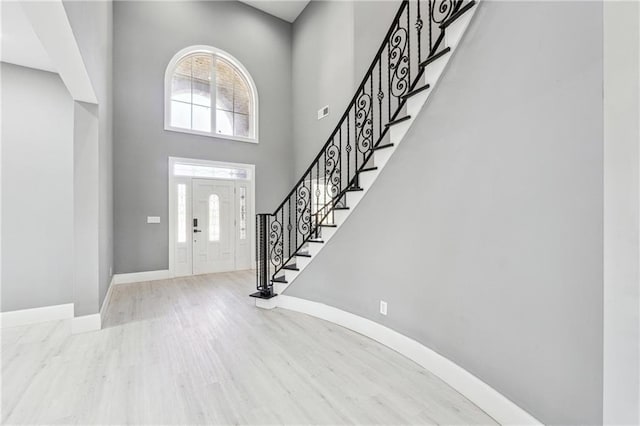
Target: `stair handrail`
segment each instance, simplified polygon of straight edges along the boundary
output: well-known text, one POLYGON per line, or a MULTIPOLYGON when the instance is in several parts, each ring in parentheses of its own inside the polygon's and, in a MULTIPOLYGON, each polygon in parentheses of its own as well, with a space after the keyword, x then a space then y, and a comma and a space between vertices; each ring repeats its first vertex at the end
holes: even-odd
POLYGON ((371 158, 375 149, 387 134, 389 124, 395 120, 405 104, 406 98, 416 87, 424 73, 424 65, 442 53, 441 45, 444 40, 446 28, 474 4, 475 0, 402 0, 390 26, 369 67, 333 131, 312 162, 273 213, 261 213, 256 215, 256 232, 257 292, 253 296, 267 298, 273 297, 272 280, 278 272, 296 256, 303 245, 313 238, 320 237, 320 228, 337 206, 344 206, 345 193, 358 189, 359 172, 371 158), (287 221, 288 241, 285 246, 285 208, 287 208, 287 221), (420 6, 427 7, 427 21, 425 26, 420 6), (295 231, 292 239, 292 206, 294 213, 295 231), (343 133, 346 129, 346 149, 343 149, 343 133), (415 20, 414 25, 415 30, 410 29, 412 14, 415 20), (351 122, 353 118, 353 140, 351 140, 351 122), (385 75, 381 72, 386 58, 385 75), (378 100, 377 117, 374 97, 378 100), (344 174, 344 160, 346 160, 346 178, 344 174), (379 91, 374 95, 375 82, 379 91), (323 156, 322 177, 320 167, 323 156), (316 199, 315 207, 313 200, 314 194, 316 199), (387 85, 383 91, 383 82, 387 85))

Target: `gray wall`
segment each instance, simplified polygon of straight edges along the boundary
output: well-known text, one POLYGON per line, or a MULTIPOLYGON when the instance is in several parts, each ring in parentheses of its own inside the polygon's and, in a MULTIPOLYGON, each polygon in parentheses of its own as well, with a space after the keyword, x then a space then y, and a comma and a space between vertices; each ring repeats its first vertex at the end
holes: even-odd
POLYGON ((168 156, 176 156, 256 164, 256 212, 273 211, 292 183, 291 107, 291 33, 289 24, 236 1, 194 2, 188 8, 178 2, 117 2, 114 6, 114 114, 115 272, 120 273, 168 269, 168 156), (260 144, 253 144, 167 131, 163 130, 164 72, 171 58, 181 49, 196 44, 212 45, 231 53, 247 68, 256 83, 260 102, 260 144), (147 215, 159 215, 164 226, 146 225, 147 215))
MULTIPOLYGON (((98 307, 101 306, 111 280, 113 261, 113 237, 114 233, 113 220, 113 94, 112 80, 113 46, 113 6, 111 1, 65 1, 64 6, 85 65, 98 100, 98 161, 96 190, 98 194, 97 200, 98 230, 97 249, 98 261, 98 307)), ((86 289, 92 293, 94 289, 86 289)))
POLYGON ((604 229, 604 361, 603 412, 604 424, 640 424, 640 225, 640 18, 640 2, 604 2, 604 11, 604 229))
POLYGON ((46 306, 73 302, 73 163, 73 102, 63 83, 57 74, 1 63, 2 115, 2 276, 1 311, 8 311, 46 306))
POLYGON ((381 1, 312 1, 303 11, 293 24, 293 47, 292 51, 293 73, 292 87, 293 93, 293 133, 295 178, 301 177, 334 129, 361 81, 383 39, 400 4, 399 0, 381 1), (330 116, 317 120, 317 111, 326 105, 330 106, 330 116))
POLYGON ((74 155, 73 159, 74 165, 73 199, 74 211, 74 300, 75 316, 80 316, 94 314, 100 310, 99 295, 99 229, 98 225, 99 219, 99 162, 99 120, 98 105, 75 101, 74 106, 74 130, 73 139, 74 155))
POLYGON ((594 2, 482 2, 463 43, 424 110, 370 192, 337 235, 291 287, 286 294, 325 303, 381 323, 419 341, 468 370, 547 424, 597 424, 602 422, 603 266, 603 210, 602 4, 594 2), (388 317, 378 314, 379 300, 388 301, 388 317))
MULTIPOLYGON (((355 90, 353 49, 354 13, 353 2, 325 1, 312 1, 303 11, 293 24, 293 40, 292 57, 293 123, 294 165, 296 178, 301 177, 332 131, 343 113, 355 90), (317 110, 329 104, 330 114, 321 120, 317 120, 317 110)), ((287 194, 283 192, 282 199, 287 194)))

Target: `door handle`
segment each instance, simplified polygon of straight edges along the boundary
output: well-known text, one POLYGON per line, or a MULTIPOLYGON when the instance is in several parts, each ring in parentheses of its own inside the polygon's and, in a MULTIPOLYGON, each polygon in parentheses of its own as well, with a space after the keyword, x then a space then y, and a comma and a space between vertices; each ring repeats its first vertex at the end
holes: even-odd
POLYGON ((193 232, 196 233, 203 232, 201 230, 195 229, 194 228, 193 232))

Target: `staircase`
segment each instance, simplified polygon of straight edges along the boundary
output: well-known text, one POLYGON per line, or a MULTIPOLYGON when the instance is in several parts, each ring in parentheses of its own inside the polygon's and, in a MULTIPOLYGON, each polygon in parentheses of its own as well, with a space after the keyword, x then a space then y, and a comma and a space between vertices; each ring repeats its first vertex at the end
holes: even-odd
POLYGON ((257 292, 252 294, 258 307, 272 308, 277 306, 277 295, 286 289, 312 261, 344 223, 373 184, 388 161, 398 147, 430 95, 461 39, 476 9, 476 0, 403 0, 375 57, 338 124, 307 170, 272 214, 256 214, 257 292))

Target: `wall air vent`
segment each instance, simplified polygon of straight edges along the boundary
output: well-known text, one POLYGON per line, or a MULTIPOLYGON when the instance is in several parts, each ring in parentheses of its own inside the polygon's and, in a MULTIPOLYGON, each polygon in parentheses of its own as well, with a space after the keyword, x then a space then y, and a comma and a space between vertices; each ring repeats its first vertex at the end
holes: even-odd
POLYGON ((329 114, 329 106, 327 105, 318 110, 317 118, 319 120, 325 117, 329 114))

